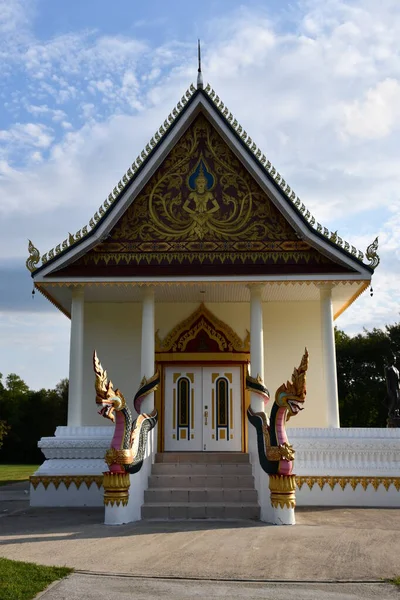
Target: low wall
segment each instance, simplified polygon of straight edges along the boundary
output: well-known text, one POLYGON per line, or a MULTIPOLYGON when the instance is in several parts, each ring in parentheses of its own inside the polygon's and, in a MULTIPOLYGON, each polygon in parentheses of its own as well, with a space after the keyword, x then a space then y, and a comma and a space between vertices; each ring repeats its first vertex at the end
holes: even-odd
POLYGON ((356 428, 326 429, 293 428, 288 431, 290 442, 296 451, 295 468, 297 483, 296 502, 298 506, 367 506, 400 507, 400 429, 356 428))
POLYGON ((57 427, 54 437, 42 438, 38 444, 46 459, 31 478, 30 501, 31 506, 103 506, 103 491, 102 486, 103 472, 109 469, 104 460, 105 453, 110 446, 114 428, 106 427, 57 427))
MULTIPOLYGON (((293 428, 288 430, 289 440, 296 452, 294 469, 297 476, 297 487, 296 498, 297 506, 367 506, 400 507, 400 429, 381 429, 353 428, 349 429, 293 428)), ((45 461, 31 479, 31 506, 103 506, 102 472, 109 470, 103 458, 110 445, 113 429, 109 427, 58 427, 54 437, 42 438, 38 444, 45 456, 45 461)))

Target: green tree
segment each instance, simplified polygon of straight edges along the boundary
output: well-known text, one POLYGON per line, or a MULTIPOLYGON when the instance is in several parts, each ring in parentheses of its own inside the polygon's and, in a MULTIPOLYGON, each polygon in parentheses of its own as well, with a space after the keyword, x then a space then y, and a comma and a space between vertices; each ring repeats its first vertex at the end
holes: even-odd
POLYGON ((0 449, 1 449, 5 437, 9 431, 10 430, 10 426, 4 420, 0 420, 0 449))
POLYGON ((6 387, 0 388, 1 415, 11 428, 2 448, 2 460, 12 463, 34 463, 43 461, 43 455, 37 445, 38 440, 42 437, 54 435, 55 430, 58 425, 66 424, 67 416, 68 381, 65 379, 59 382, 54 389, 50 390, 43 389, 38 391, 32 391, 19 376, 12 374, 6 378, 6 387))
POLYGON ((385 365, 394 363, 394 356, 400 357, 400 323, 390 326, 386 326, 384 330, 378 329, 366 330, 361 334, 351 337, 339 330, 335 330, 339 400, 340 420, 342 427, 385 427, 387 415, 386 396, 386 383, 384 369, 385 365))

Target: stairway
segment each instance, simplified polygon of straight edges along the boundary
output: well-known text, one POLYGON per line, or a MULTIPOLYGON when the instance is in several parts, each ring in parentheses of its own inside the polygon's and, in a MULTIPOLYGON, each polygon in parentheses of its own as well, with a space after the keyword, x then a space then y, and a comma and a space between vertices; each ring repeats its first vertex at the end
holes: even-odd
POLYGON ((151 520, 165 520, 210 519, 227 520, 260 519, 260 509, 248 454, 235 452, 169 452, 156 454, 149 482, 149 488, 145 491, 142 509, 142 519, 151 520))

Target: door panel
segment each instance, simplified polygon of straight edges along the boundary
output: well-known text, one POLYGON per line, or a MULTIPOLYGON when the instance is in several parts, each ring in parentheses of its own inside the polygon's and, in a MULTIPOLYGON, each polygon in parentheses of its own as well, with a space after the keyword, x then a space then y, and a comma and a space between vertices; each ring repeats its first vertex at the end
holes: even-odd
POLYGON ((189 369, 185 366, 166 368, 165 389, 165 450, 202 451, 202 373, 199 367, 189 369))
POLYGON ((164 447, 166 451, 199 451, 203 450, 216 451, 241 451, 241 384, 240 367, 213 366, 209 367, 192 367, 176 365, 172 367, 167 367, 165 373, 165 407, 164 416, 165 424, 164 428, 165 434, 164 447))
POLYGON ((241 404, 240 367, 204 367, 202 375, 203 385, 203 404, 208 407, 211 418, 208 423, 208 427, 204 427, 203 434, 203 449, 211 451, 238 451, 242 450, 241 429, 241 404))

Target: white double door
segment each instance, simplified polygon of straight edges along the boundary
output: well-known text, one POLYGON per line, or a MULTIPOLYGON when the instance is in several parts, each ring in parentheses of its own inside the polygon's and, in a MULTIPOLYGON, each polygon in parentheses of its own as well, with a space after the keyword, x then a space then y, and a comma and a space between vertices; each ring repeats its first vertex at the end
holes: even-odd
POLYGON ((241 395, 241 384, 240 367, 214 366, 208 367, 181 365, 166 367, 165 374, 165 406, 164 417, 165 421, 164 430, 165 437, 164 446, 165 451, 238 451, 242 450, 241 395))

